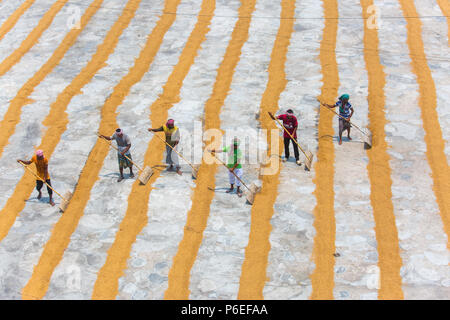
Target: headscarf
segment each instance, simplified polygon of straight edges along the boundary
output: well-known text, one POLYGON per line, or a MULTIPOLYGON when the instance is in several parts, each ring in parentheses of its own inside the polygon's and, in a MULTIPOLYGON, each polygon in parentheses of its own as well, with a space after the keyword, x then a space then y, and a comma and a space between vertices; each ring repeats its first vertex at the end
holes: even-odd
POLYGON ((340 100, 345 100, 343 99, 349 100, 349 95, 348 94, 344 94, 339 97, 340 100))

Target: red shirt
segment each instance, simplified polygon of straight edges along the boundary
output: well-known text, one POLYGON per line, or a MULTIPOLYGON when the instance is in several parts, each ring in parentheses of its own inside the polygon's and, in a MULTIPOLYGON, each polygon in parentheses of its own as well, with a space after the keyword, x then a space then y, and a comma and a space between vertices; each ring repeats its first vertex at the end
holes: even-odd
MULTIPOLYGON (((279 115, 277 118, 283 121, 283 124, 284 126, 295 139, 297 139, 296 130, 294 130, 298 125, 297 119, 296 117, 292 115, 291 118, 288 118, 287 114, 282 114, 284 115, 279 115)), ((284 129, 284 138, 290 138, 289 134, 284 129)))

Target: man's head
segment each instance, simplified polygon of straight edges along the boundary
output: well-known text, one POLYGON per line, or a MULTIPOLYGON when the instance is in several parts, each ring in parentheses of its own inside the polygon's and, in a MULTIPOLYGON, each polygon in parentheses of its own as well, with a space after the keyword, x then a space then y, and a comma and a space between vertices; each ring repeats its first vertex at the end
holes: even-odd
POLYGON ((124 136, 123 135, 123 130, 119 128, 117 129, 116 130, 116 134, 120 137, 124 136))
POLYGON ((38 159, 43 159, 44 155, 43 156, 43 151, 41 150, 36 150, 36 155, 38 159))
POLYGON ((173 128, 174 126, 174 121, 173 119, 169 119, 166 124, 167 127, 169 128, 173 128))
POLYGON ((339 97, 339 98, 342 102, 347 103, 349 99, 349 95, 348 94, 344 94, 339 97))
POLYGON ((233 145, 234 149, 237 149, 239 146, 240 142, 238 138, 236 136, 233 140, 233 145))
POLYGON ((288 109, 287 112, 287 117, 290 118, 293 116, 293 110, 292 109, 288 109))

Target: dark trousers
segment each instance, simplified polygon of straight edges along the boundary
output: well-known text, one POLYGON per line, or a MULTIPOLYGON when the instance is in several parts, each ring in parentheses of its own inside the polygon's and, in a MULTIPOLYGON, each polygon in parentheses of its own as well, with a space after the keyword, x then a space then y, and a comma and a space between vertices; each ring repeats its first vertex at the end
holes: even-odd
POLYGON ((289 158, 290 155, 289 150, 289 144, 291 140, 293 145, 295 158, 298 162, 299 158, 299 152, 297 144, 291 139, 293 138, 288 137, 287 139, 285 136, 284 140, 285 154, 286 159, 289 158))
MULTIPOLYGON (((39 191, 42 189, 44 182, 40 180, 36 180, 36 187, 37 191, 41 192, 39 191)), ((47 186, 47 190, 49 195, 52 195, 53 191, 47 186)), ((51 183, 49 178, 47 181, 46 179, 47 184, 51 186, 51 183)))

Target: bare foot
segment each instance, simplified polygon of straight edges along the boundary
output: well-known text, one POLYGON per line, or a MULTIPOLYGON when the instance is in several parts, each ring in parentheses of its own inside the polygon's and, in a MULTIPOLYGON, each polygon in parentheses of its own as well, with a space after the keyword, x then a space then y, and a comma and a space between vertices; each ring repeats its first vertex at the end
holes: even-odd
POLYGON ((177 174, 181 176, 182 174, 181 170, 177 170, 177 174))
POLYGON ((50 199, 49 204, 53 206, 55 205, 55 204, 52 199, 51 201, 50 199))
POLYGON ((349 140, 353 140, 352 139, 349 135, 348 138, 349 140))
POLYGON ((342 140, 339 140, 339 145, 342 145, 342 140))
POLYGON ((132 178, 134 178, 134 173, 130 173, 129 177, 132 178))
POLYGON ((233 192, 234 188, 231 188, 227 190, 226 193, 230 193, 233 192))
POLYGON ((242 197, 243 192, 240 190, 238 191, 237 192, 238 197, 242 197))
POLYGON ((37 199, 41 199, 42 195, 42 194, 43 193, 39 192, 37 199))
POLYGON ((120 182, 125 178, 123 176, 119 177, 120 178, 116 181, 119 182, 120 182))

